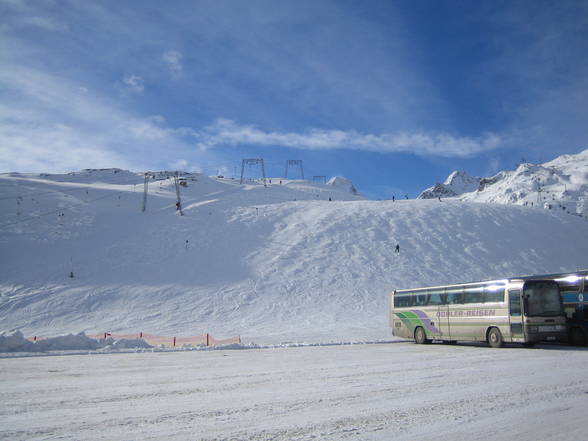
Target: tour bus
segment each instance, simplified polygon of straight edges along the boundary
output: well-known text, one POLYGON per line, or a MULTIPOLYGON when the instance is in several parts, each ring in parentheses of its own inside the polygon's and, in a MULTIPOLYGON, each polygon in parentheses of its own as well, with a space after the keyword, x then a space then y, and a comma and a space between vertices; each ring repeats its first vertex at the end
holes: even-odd
POLYGON ((526 276, 522 278, 528 280, 533 280, 538 278, 554 280, 559 286, 564 311, 566 315, 568 336, 569 343, 573 345, 584 346, 588 341, 588 311, 585 309, 588 304, 588 270, 581 270, 576 272, 555 274, 536 276, 526 276))
POLYGON ((430 343, 433 339, 453 344, 458 341, 485 341, 492 347, 501 347, 506 342, 514 342, 529 346, 541 341, 566 341, 566 321, 562 306, 558 284, 553 280, 532 279, 528 280, 518 278, 412 289, 396 290, 390 294, 390 312, 389 317, 393 335, 404 338, 413 339, 419 344, 430 343))

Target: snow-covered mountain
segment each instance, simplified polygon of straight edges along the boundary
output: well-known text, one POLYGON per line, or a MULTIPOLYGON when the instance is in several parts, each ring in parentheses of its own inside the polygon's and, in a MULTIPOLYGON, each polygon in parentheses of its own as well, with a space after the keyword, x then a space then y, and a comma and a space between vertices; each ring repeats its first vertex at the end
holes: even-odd
POLYGON ((481 178, 474 177, 463 171, 453 171, 442 184, 438 183, 422 192, 416 199, 436 199, 440 197, 453 197, 462 194, 462 193, 474 191, 478 189, 481 178))
POLYGON ((397 288, 505 277, 510 275, 570 271, 585 267, 588 243, 577 239, 588 236, 588 221, 559 212, 507 205, 469 203, 459 200, 369 201, 348 191, 350 187, 307 182, 273 179, 271 185, 253 181, 240 186, 237 180, 212 178, 197 174, 183 174, 180 189, 184 216, 176 208, 176 191, 168 172, 151 173, 144 213, 143 206, 144 175, 115 169, 83 171, 65 175, 0 174, 0 331, 20 328, 25 335, 53 336, 73 332, 155 333, 163 335, 197 335, 207 332, 219 337, 241 334, 243 340, 264 343, 291 341, 358 341, 390 338, 386 312, 388 292, 397 288), (400 253, 393 252, 396 244, 400 244, 400 253))
POLYGON ((563 211, 584 216, 588 216, 588 149, 574 155, 564 155, 543 164, 522 163, 513 171, 503 171, 490 178, 474 178, 463 172, 453 172, 443 184, 437 184, 421 193, 419 198, 428 199, 441 197, 456 197, 463 201, 481 202, 522 205, 563 211))
POLYGON ((339 176, 335 176, 330 179, 326 184, 328 185, 350 193, 354 195, 359 195, 359 193, 353 184, 350 180, 339 176))

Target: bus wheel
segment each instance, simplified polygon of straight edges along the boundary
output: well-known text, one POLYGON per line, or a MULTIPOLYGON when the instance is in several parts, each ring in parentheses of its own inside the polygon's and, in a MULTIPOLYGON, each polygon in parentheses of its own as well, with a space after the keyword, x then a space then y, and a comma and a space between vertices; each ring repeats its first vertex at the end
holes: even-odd
POLYGON ((498 348, 502 347, 504 343, 502 335, 499 329, 494 327, 489 330, 489 331, 487 335, 487 341, 489 345, 490 346, 494 348, 498 348))
POLYGON ((430 343, 430 340, 426 338, 426 334, 423 328, 418 326, 415 330, 415 335, 414 333, 415 338, 415 342, 418 344, 426 344, 430 343))
POLYGON ((579 346, 585 346, 586 344, 586 337, 584 333, 581 328, 575 327, 571 329, 570 336, 570 341, 572 345, 579 346))

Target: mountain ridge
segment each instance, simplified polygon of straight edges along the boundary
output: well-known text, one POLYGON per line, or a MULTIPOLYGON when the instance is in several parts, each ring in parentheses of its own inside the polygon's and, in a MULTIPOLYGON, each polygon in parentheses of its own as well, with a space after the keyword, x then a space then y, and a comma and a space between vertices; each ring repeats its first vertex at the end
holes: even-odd
POLYGON ((429 199, 441 197, 453 197, 465 201, 491 203, 512 204, 559 210, 584 217, 588 216, 588 149, 577 154, 560 156, 552 160, 542 164, 520 163, 514 171, 501 171, 491 177, 481 178, 471 176, 465 172, 452 172, 443 184, 436 184, 423 191, 417 198, 422 199, 429 199), (460 176, 462 181, 470 182, 471 187, 455 185, 454 180, 456 176, 460 176))

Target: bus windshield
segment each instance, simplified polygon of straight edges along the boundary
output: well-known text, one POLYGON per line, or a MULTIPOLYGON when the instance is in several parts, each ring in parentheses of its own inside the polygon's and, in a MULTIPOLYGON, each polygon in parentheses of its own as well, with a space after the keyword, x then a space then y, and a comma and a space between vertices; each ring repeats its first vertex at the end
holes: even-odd
POLYGON ((523 298, 526 299, 525 304, 527 316, 556 316, 563 315, 563 313, 558 285, 552 281, 530 281, 524 284, 523 293, 523 298))

